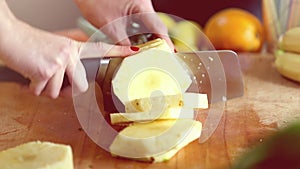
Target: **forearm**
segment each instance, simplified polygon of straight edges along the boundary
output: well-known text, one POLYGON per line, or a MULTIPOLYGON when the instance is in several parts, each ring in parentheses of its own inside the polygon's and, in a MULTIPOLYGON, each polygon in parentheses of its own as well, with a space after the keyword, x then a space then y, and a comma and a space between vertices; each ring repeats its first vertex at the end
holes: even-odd
POLYGON ((10 34, 13 31, 14 25, 17 21, 17 20, 13 14, 10 10, 5 0, 0 0, 0 23, 1 21, 0 28, 0 58, 1 60, 5 60, 4 56, 5 57, 7 57, 5 53, 6 49, 5 50, 6 42, 7 44, 9 38, 12 38, 10 34))
POLYGON ((11 28, 12 28, 13 23, 17 20, 14 15, 9 8, 5 0, 0 0, 0 22, 1 20, 0 29, 1 33, 2 31, 6 31, 10 29, 11 28))

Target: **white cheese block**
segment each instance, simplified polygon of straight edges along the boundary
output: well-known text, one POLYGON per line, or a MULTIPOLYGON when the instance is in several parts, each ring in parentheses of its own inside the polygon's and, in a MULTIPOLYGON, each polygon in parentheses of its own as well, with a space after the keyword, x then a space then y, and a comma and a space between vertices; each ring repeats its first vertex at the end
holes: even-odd
POLYGON ((48 142, 43 142, 38 141, 34 142, 29 142, 0 152, 0 169, 74 169, 73 162, 72 150, 70 146, 48 142))

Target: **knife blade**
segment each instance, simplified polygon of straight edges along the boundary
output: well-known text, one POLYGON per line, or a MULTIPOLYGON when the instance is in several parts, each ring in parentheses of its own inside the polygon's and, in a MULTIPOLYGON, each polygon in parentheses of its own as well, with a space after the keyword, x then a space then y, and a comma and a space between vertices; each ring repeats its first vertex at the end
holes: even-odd
MULTIPOLYGON (((225 87, 225 95, 226 99, 231 99, 242 96, 244 93, 244 87, 242 74, 240 65, 237 54, 228 50, 221 50, 217 51, 201 51, 178 53, 176 55, 182 63, 188 66, 194 77, 199 88, 198 92, 207 93, 209 97, 209 102, 212 103, 224 100, 224 95, 212 98, 213 83, 219 83, 223 82, 224 86, 218 86, 217 88, 225 87), (219 71, 219 75, 215 74, 219 71), (220 77, 213 77, 218 76, 220 77)), ((96 81, 100 86, 102 88, 105 99, 104 107, 106 107, 108 111, 112 111, 113 108, 108 108, 113 105, 112 99, 111 81, 115 72, 123 59, 117 58, 95 58, 87 59, 87 58, 81 60, 86 70, 88 82, 96 81)), ((0 65, 0 81, 9 82, 15 82, 25 85, 29 85, 30 81, 15 71, 3 65, 0 65)))
MULTIPOLYGON (((244 92, 244 86, 242 74, 240 64, 238 59, 238 55, 234 52, 229 50, 216 50, 214 51, 206 51, 184 52, 175 53, 182 65, 188 67, 192 76, 193 82, 189 90, 192 92, 199 92, 208 94, 209 103, 214 103, 243 96, 244 92)), ((122 59, 116 58, 107 58, 105 65, 101 65, 99 69, 97 78, 98 82, 102 82, 100 86, 103 91, 104 103, 104 107, 106 111, 111 112, 115 112, 116 110, 114 102, 119 101, 117 97, 113 94, 112 90, 111 81, 115 72, 120 65, 122 59), (105 74, 105 77, 104 77, 100 74, 105 74), (103 70, 104 67, 106 70, 103 70), (106 73, 102 72, 106 71, 106 73)))

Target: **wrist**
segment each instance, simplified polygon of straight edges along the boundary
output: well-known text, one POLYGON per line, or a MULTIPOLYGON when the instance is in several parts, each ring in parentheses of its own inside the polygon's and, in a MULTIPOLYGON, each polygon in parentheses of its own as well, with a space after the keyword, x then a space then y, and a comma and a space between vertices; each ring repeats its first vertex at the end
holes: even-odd
POLYGON ((7 26, 11 26, 12 23, 16 20, 17 20, 15 16, 11 11, 8 6, 5 0, 1 1, 0 2, 0 21, 1 19, 0 29, 6 28, 7 26))

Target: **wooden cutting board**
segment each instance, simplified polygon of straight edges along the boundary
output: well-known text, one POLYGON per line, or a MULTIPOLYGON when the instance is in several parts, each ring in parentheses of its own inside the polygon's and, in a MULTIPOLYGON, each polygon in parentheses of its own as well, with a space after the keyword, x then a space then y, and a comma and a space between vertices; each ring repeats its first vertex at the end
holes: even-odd
POLYGON ((107 152, 99 147, 85 134, 80 125, 75 112, 72 99, 68 98, 60 98, 53 100, 42 96, 38 97, 31 95, 25 87, 12 83, 0 83, 0 150, 15 146, 28 141, 39 140, 68 144, 72 146, 74 155, 74 164, 77 169, 90 169, 94 168, 113 169, 123 168, 138 169, 142 169, 146 168, 151 169, 195 169, 224 169, 230 167, 239 156, 248 149, 264 141, 267 136, 290 122, 300 118, 300 84, 284 78, 278 74, 273 65, 274 57, 269 54, 261 54, 241 53, 239 56, 242 68, 245 85, 245 96, 231 100, 226 103, 224 113, 217 129, 209 140, 201 144, 197 140, 187 146, 168 162, 155 164, 146 163, 114 158, 107 152))

